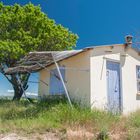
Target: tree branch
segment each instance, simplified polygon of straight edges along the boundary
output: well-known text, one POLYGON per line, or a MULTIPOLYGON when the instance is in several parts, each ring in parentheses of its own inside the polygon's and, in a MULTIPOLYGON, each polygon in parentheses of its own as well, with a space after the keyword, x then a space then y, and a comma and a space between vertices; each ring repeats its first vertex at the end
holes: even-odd
POLYGON ((4 68, 1 63, 0 65, 0 71, 6 78, 11 84, 12 82, 11 78, 10 80, 9 78, 5 73, 4 68))

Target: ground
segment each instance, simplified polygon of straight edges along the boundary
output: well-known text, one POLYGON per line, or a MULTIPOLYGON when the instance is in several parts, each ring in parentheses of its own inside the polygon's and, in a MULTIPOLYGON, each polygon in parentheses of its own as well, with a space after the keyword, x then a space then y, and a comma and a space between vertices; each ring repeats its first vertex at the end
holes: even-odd
POLYGON ((78 140, 76 139, 85 140, 139 140, 140 134, 140 112, 139 110, 127 116, 123 116, 118 114, 113 114, 108 112, 94 109, 92 111, 88 108, 81 107, 73 102, 73 108, 71 108, 65 99, 57 99, 53 100, 49 100, 41 101, 34 100, 32 104, 22 99, 20 102, 13 102, 9 100, 0 100, 0 139, 3 140, 61 140, 78 140))

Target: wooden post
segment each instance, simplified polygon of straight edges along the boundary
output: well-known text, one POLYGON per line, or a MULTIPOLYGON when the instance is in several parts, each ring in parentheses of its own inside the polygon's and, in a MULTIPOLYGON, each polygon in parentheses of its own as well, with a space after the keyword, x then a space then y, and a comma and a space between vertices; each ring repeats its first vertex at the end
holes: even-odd
POLYGON ((18 81, 23 91, 23 93, 28 102, 30 102, 26 95, 26 94, 21 81, 19 76, 17 75, 18 77, 18 81))
POLYGON ((56 61, 53 55, 53 54, 52 52, 52 56, 57 69, 58 73, 60 77, 60 79, 62 83, 67 97, 69 102, 70 106, 73 107, 68 93, 66 86, 63 79, 62 75, 60 71, 60 69, 57 62, 56 61))

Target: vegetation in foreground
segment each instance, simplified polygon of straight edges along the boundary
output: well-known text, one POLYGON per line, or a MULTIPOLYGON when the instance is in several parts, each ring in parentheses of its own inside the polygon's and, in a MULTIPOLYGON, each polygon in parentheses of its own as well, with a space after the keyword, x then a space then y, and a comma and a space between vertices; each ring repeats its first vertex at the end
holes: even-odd
POLYGON ((43 133, 54 132, 58 134, 61 139, 75 139, 79 138, 84 139, 96 139, 100 140, 121 139, 133 140, 139 139, 140 135, 140 110, 126 117, 124 117, 101 111, 95 110, 91 110, 87 108, 81 108, 77 105, 74 105, 73 109, 69 107, 69 104, 63 99, 53 99, 40 102, 35 100, 32 104, 24 100, 19 102, 15 102, 8 100, 0 99, 0 134, 15 133, 28 135, 32 135, 36 133, 43 134, 43 133))

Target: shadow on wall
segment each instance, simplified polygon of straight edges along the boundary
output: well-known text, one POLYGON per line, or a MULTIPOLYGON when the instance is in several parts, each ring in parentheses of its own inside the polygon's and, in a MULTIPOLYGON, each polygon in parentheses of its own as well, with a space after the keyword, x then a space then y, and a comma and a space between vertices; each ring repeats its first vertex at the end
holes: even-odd
POLYGON ((136 100, 140 100, 140 94, 137 94, 136 96, 136 100))

